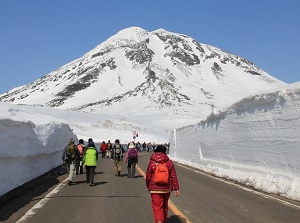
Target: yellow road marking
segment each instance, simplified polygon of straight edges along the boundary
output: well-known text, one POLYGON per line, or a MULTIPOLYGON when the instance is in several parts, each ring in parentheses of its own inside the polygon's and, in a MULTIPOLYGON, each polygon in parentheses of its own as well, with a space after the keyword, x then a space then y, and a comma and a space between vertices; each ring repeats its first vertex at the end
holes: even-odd
MULTIPOLYGON (((169 200, 168 205, 169 207, 178 218, 184 223, 190 223, 190 222, 184 214, 175 206, 171 200, 169 200)), ((138 165, 136 165, 136 168, 142 176, 146 179, 146 175, 138 165)))

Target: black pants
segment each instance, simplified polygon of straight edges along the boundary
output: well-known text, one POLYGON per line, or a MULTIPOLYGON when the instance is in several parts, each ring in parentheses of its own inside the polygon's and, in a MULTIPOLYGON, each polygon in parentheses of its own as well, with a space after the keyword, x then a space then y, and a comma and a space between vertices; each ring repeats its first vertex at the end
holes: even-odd
POLYGON ((96 166, 85 166, 86 170, 86 177, 87 183, 94 183, 94 178, 96 166))
POLYGON ((137 163, 136 159, 132 158, 129 158, 127 167, 128 171, 128 175, 131 175, 131 177, 135 177, 135 171, 136 173, 135 168, 137 163))
POLYGON ((80 162, 82 162, 82 158, 77 158, 76 163, 76 174, 80 173, 81 175, 83 172, 83 164, 80 162))

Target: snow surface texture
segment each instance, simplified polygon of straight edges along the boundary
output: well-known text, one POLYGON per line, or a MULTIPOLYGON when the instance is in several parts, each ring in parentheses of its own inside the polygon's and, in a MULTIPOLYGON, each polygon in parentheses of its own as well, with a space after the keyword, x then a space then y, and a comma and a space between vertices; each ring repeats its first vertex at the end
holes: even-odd
POLYGON ((14 117, 17 113, 25 114, 29 111, 18 106, 7 106, 3 103, 1 103, 0 134, 1 149, 0 150, 0 167, 1 171, 0 180, 0 196, 21 185, 41 175, 58 166, 62 163, 61 158, 63 149, 70 138, 78 139, 72 131, 68 125, 54 122, 42 123, 40 118, 40 122, 36 124, 34 122, 14 117))
POLYGON ((201 169, 214 175, 231 179, 243 184, 271 193, 275 193, 288 198, 296 200, 300 200, 300 88, 300 81, 289 87, 243 99, 224 111, 218 113, 212 114, 206 119, 193 126, 189 126, 174 130, 171 135, 171 140, 170 157, 174 160, 201 169))

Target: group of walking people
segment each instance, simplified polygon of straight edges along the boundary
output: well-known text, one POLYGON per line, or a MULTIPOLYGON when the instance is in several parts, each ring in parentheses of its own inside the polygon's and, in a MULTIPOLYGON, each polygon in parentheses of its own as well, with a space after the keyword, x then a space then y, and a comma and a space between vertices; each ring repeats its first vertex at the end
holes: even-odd
MULTIPOLYGON (((108 139, 108 143, 102 142, 100 146, 100 151, 98 152, 94 142, 92 138, 88 138, 88 144, 86 147, 84 144, 84 140, 80 138, 78 145, 75 144, 75 141, 72 137, 69 142, 65 147, 62 156, 63 163, 65 163, 67 167, 68 173, 68 185, 74 184, 73 180, 75 175, 83 174, 83 166, 85 166, 86 172, 86 181, 90 186, 94 186, 94 179, 95 171, 99 154, 101 153, 103 158, 107 157, 113 159, 115 168, 115 176, 121 176, 123 157, 125 153, 124 147, 120 144, 120 140, 116 139, 113 146, 108 139)), ((138 152, 133 143, 130 143, 126 155, 126 162, 128 165, 128 177, 135 178, 135 166, 138 161, 138 152)))
POLYGON ((73 181, 75 174, 82 174, 83 172, 83 166, 85 166, 86 172, 86 181, 90 186, 94 186, 94 179, 95 171, 97 164, 98 156, 98 152, 92 138, 88 138, 88 144, 86 147, 84 144, 84 140, 80 138, 78 145, 75 144, 75 141, 72 137, 69 142, 65 147, 62 156, 63 163, 65 163, 67 167, 68 175, 68 185, 71 185, 75 183, 73 181))
MULTIPOLYGON (((127 178, 135 178, 135 173, 136 165, 138 162, 138 149, 134 142, 127 143, 127 151, 125 155, 124 147, 120 144, 120 140, 116 139, 114 145, 107 145, 110 141, 109 140, 105 148, 102 144, 106 142, 104 140, 100 146, 100 151, 98 152, 92 138, 88 138, 88 144, 85 148, 83 139, 80 139, 78 145, 75 145, 75 140, 71 138, 69 143, 65 147, 63 154, 62 159, 67 166, 68 172, 68 184, 72 185, 75 174, 83 174, 83 166, 85 166, 86 172, 86 181, 90 186, 94 186, 94 178, 98 157, 98 153, 102 152, 102 157, 110 158, 114 160, 115 172, 115 176, 121 176, 123 156, 124 153, 128 172, 127 178), (108 147, 111 148, 108 153, 108 147)), ((168 211, 168 201, 171 193, 174 189, 176 198, 179 194, 179 185, 175 168, 173 163, 166 154, 167 147, 164 145, 157 145, 154 150, 154 154, 151 155, 146 172, 146 185, 151 195, 152 207, 155 223, 161 223, 166 222, 168 211)))
POLYGON ((100 153, 102 154, 102 158, 111 158, 112 160, 112 154, 111 156, 112 152, 111 153, 112 149, 112 143, 110 141, 109 139, 107 143, 104 141, 101 143, 100 148, 100 153))

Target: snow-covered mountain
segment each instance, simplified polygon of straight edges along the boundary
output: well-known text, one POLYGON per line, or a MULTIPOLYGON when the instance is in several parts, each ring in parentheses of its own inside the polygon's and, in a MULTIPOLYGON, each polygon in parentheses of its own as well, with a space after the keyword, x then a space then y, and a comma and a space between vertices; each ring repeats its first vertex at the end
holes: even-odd
POLYGON ((150 118, 153 113, 157 113, 165 117, 166 121, 162 122, 163 129, 170 129, 183 125, 195 123, 212 112, 220 110, 245 97, 267 90, 276 88, 286 84, 271 76, 244 58, 225 52, 215 47, 200 43, 188 36, 169 32, 162 29, 150 32, 137 27, 132 27, 123 30, 108 39, 80 58, 65 65, 35 81, 27 85, 16 88, 0 96, 0 101, 21 104, 44 106, 100 114, 114 114, 120 119, 131 116, 133 120, 143 116, 149 116, 148 125, 156 121, 150 118))

